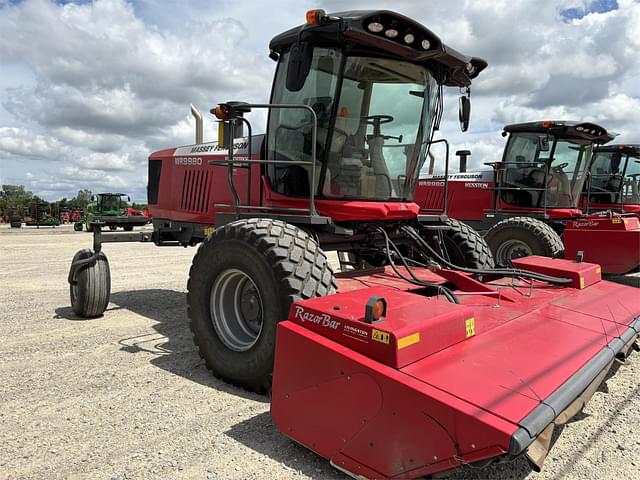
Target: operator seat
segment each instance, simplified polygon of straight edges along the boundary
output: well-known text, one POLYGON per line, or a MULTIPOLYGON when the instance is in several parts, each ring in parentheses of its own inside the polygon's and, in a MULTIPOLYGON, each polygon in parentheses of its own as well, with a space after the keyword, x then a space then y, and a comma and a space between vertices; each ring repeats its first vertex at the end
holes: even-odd
POLYGON ((335 121, 334 129, 329 150, 326 179, 328 180, 323 187, 323 193, 330 195, 342 195, 358 197, 362 196, 362 185, 367 174, 365 164, 365 152, 361 149, 353 148, 353 144, 357 143, 355 136, 360 126, 360 117, 349 117, 349 110, 345 107, 341 107, 335 121))
POLYGON ((549 202, 551 204, 558 207, 570 207, 572 200, 570 181, 567 175, 564 171, 560 170, 554 172, 550 177, 548 190, 550 195, 549 202))
POLYGON ((618 196, 622 186, 623 179, 620 174, 613 174, 608 180, 606 185, 605 190, 609 192, 610 202, 615 204, 618 200, 618 196))
POLYGON ((385 198, 393 195, 393 189, 389 170, 386 163, 383 153, 384 139, 383 135, 370 136, 367 140, 373 173, 375 176, 375 196, 385 198))

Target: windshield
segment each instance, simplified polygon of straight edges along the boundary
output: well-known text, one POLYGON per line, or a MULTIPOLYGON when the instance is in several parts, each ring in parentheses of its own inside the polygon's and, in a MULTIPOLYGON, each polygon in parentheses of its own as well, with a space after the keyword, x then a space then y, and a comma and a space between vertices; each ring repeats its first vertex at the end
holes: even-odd
MULTIPOLYGON (((288 54, 283 54, 276 78, 272 103, 302 103, 312 107, 318 118, 316 154, 316 179, 311 181, 309 167, 279 166, 270 168, 271 187, 280 192, 291 195, 308 195, 309 185, 314 185, 317 194, 326 198, 411 201, 418 172, 425 158, 435 110, 438 90, 436 82, 426 69, 408 62, 370 57, 342 57, 341 51, 315 48, 310 72, 302 89, 297 92, 289 92, 284 84, 288 54)), ((310 114, 301 110, 275 110, 270 114, 268 149, 270 158, 311 161, 310 114)))
POLYGON ((589 159, 591 155, 592 143, 586 140, 562 138, 549 137, 545 134, 513 133, 510 137, 502 164, 501 189, 501 198, 505 202, 524 207, 576 208, 578 203, 586 177, 589 159))
POLYGON ((115 211, 119 210, 120 206, 120 196, 101 196, 101 209, 104 211, 115 211))
POLYGON ((590 198, 592 202, 597 203, 613 204, 617 203, 640 204, 640 155, 627 155, 621 152, 596 152, 591 169, 591 175, 590 198))

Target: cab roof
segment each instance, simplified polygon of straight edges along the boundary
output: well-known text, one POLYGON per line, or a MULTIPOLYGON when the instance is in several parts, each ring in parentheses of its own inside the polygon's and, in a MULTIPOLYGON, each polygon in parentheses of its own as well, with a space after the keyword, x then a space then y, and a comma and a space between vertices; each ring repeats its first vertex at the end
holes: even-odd
POLYGON ((640 144, 613 144, 605 146, 598 147, 595 152, 614 152, 618 151, 625 154, 636 155, 640 155, 640 144))
POLYGON ((324 15, 324 20, 318 25, 304 24, 283 32, 272 39, 269 46, 270 50, 279 54, 286 51, 298 41, 307 42, 314 46, 327 47, 342 47, 353 55, 367 55, 405 60, 422 65, 429 69, 441 85, 465 87, 469 86, 474 78, 487 67, 487 62, 483 59, 467 56, 444 44, 436 34, 412 19, 397 13, 385 10, 356 10, 332 13, 324 15), (374 22, 383 26, 383 30, 376 32, 369 31, 368 26, 374 22), (384 32, 393 28, 397 33, 396 38, 388 38, 384 32), (408 45, 404 39, 409 33, 415 39, 408 45), (429 49, 422 48, 423 39, 429 42, 429 49))
POLYGON ((603 144, 612 140, 616 136, 608 132, 604 127, 594 123, 570 121, 545 120, 506 125, 502 130, 507 133, 521 132, 528 133, 546 133, 561 137, 585 139, 595 143, 603 144))

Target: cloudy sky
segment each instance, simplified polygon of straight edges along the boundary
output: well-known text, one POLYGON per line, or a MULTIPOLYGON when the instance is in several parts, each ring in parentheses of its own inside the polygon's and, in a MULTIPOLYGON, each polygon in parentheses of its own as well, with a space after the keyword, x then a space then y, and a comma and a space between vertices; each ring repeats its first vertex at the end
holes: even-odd
MULTIPOLYGON (((145 201, 147 156, 151 151, 192 142, 193 130, 189 102, 205 113, 217 102, 228 100, 268 101, 274 64, 267 56, 268 41, 276 34, 302 22, 306 9, 319 7, 331 11, 361 8, 388 8, 390 2, 351 0, 277 0, 245 2, 236 0, 100 0, 94 1, 0 0, 0 183, 21 184, 48 200, 74 196, 79 189, 128 192, 137 201, 145 201)), ((636 0, 395 0, 393 9, 417 20, 440 35, 444 42, 467 54, 486 58, 490 67, 475 81, 472 93, 472 118, 470 131, 462 135, 457 124, 456 90, 451 90, 445 102, 445 117, 440 134, 453 142, 453 148, 470 148, 473 166, 498 159, 504 143, 500 128, 507 123, 553 118, 595 121, 620 134, 618 141, 640 143, 640 2, 636 0)), ((214 140, 213 122, 205 122, 205 139, 214 140)))

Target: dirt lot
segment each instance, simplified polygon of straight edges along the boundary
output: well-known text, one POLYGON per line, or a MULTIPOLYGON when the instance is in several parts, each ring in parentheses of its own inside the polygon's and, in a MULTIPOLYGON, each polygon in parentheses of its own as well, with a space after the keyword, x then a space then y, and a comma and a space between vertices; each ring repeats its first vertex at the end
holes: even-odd
MULTIPOLYGON (((74 251, 91 245, 91 236, 63 226, 55 229, 11 229, 2 224, 0 238, 0 479, 88 478, 92 479, 193 478, 199 479, 252 478, 345 478, 323 460, 278 434, 269 416, 267 399, 235 388, 212 378, 195 352, 186 318, 186 277, 195 249, 159 248, 149 244, 106 244, 112 275, 112 303, 102 319, 81 320, 71 313, 66 277, 74 251)), ((640 478, 640 354, 636 354, 604 384, 578 420, 568 425, 548 457, 543 473, 533 474, 524 460, 482 469, 463 469, 450 476, 454 478, 523 478, 617 479, 640 478)))

